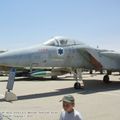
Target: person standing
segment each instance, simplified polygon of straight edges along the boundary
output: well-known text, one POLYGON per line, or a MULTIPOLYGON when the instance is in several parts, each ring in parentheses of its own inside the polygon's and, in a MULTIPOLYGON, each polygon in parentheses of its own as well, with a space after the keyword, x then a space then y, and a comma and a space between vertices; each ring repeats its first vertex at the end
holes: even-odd
POLYGON ((61 101, 60 99, 60 103, 62 100, 63 104, 63 109, 60 116, 59 120, 83 120, 83 119, 80 113, 76 110, 75 110, 74 106, 75 108, 75 100, 73 96, 71 95, 66 95, 68 96, 64 96, 62 99, 61 101))

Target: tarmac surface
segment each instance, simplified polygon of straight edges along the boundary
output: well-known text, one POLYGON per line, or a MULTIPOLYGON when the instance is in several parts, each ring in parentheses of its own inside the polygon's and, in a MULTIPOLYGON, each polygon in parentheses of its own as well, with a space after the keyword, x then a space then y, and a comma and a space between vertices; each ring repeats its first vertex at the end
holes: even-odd
POLYGON ((75 82, 73 78, 69 75, 61 77, 57 80, 43 79, 35 79, 31 80, 27 78, 16 78, 13 91, 17 96, 19 100, 11 102, 7 102, 3 99, 6 89, 7 81, 8 77, 0 77, 0 120, 59 120, 60 113, 62 109, 62 103, 59 102, 62 98, 64 95, 68 95, 69 94, 74 96, 76 105, 75 107, 82 115, 84 119, 85 120, 120 120, 120 75, 116 74, 116 73, 110 76, 112 82, 108 84, 104 84, 102 81, 103 77, 103 75, 95 74, 91 76, 90 74, 83 73, 83 78, 85 86, 85 88, 80 90, 74 90, 73 86, 75 82))

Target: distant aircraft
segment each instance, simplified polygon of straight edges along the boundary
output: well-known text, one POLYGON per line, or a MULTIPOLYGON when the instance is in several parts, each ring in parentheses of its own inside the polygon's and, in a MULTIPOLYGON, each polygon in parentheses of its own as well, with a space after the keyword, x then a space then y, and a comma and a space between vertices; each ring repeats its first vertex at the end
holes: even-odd
MULTIPOLYGON (((16 50, 10 51, 5 52, 0 54, 0 64, 1 66, 16 67, 30 67, 31 72, 32 70, 32 68, 35 67, 50 67, 54 68, 55 67, 59 67, 63 69, 67 68, 72 72, 73 72, 76 83, 74 84, 74 88, 77 89, 81 88, 81 85, 79 81, 82 80, 82 68, 86 69, 105 70, 116 71, 120 71, 120 54, 113 51, 103 50, 96 49, 86 45, 84 43, 77 41, 76 40, 63 37, 55 37, 42 44, 36 46, 23 49, 16 50)), ((109 83, 109 74, 106 74, 103 79, 103 82, 108 83, 109 83)))

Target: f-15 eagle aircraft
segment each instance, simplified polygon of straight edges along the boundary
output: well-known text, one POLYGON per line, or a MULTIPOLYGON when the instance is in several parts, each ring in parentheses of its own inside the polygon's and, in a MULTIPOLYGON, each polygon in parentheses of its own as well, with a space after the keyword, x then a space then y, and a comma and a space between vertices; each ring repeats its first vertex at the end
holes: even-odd
MULTIPOLYGON (((0 64, 1 66, 16 67, 30 67, 31 71, 32 69, 32 67, 53 67, 51 68, 57 67, 66 68, 70 68, 71 70, 74 74, 74 78, 76 79, 76 83, 74 84, 74 88, 77 89, 81 88, 81 84, 80 84, 79 80, 82 80, 82 73, 81 75, 82 70, 80 69, 84 68, 86 69, 105 70, 111 70, 120 71, 120 54, 113 51, 111 51, 99 50, 86 45, 83 43, 79 41, 76 41, 76 40, 63 37, 55 37, 42 44, 36 46, 23 49, 16 50, 10 51, 5 52, 0 54, 0 64)), ((110 75, 106 74, 103 79, 104 82, 107 83, 109 82, 109 76, 110 75)))

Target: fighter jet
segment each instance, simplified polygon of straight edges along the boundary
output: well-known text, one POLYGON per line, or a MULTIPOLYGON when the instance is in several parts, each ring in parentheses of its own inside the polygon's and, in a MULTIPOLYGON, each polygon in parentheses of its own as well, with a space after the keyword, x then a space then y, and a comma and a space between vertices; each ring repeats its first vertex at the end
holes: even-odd
MULTIPOLYGON (((77 89, 81 88, 81 85, 79 81, 82 80, 82 69, 88 69, 103 70, 120 71, 120 53, 119 53, 112 51, 101 50, 94 48, 91 47, 79 41, 72 39, 71 39, 64 37, 58 36, 60 37, 54 37, 42 44, 36 46, 10 51, 5 52, 0 54, 0 66, 17 67, 30 67, 32 74, 32 68, 35 67, 50 67, 55 68, 53 67, 68 68, 74 75, 74 77, 76 81, 74 85, 74 88, 77 89)), ((103 79, 103 82, 108 83, 109 83, 109 74, 106 74, 103 79)))

